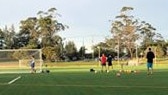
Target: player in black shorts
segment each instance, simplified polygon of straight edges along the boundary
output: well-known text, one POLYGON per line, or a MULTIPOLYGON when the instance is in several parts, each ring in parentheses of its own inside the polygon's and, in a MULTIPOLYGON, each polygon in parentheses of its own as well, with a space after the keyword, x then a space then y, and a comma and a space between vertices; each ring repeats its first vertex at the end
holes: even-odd
POLYGON ((112 56, 110 54, 107 59, 108 65, 107 63, 108 66, 107 71, 108 73, 111 67, 113 70, 112 60, 112 56))

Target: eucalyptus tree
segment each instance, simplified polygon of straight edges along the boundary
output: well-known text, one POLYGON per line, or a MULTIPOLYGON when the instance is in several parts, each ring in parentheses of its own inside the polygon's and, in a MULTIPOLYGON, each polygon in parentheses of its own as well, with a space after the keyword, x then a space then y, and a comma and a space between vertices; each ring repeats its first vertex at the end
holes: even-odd
POLYGON ((144 21, 141 22, 141 27, 139 29, 141 36, 143 39, 142 43, 141 43, 144 48, 145 48, 149 46, 155 46, 161 44, 159 45, 163 45, 164 39, 160 33, 156 33, 155 30, 156 32, 156 28, 154 28, 151 24, 147 23, 144 21))
POLYGON ((76 57, 77 51, 77 49, 74 42, 72 41, 71 41, 67 42, 67 44, 65 46, 65 55, 71 59, 72 61, 73 57, 76 57))
POLYGON ((40 41, 42 47, 45 48, 49 47, 53 47, 55 49, 52 49, 54 53, 53 54, 54 56, 58 58, 58 57, 62 55, 61 52, 62 54, 63 46, 63 41, 62 43, 63 39, 58 35, 58 31, 59 32, 64 30, 69 27, 58 21, 58 17, 62 16, 61 15, 57 13, 57 9, 55 8, 49 8, 47 12, 41 11, 38 12, 38 22, 37 24, 38 30, 37 30, 39 34, 39 38, 41 39, 41 43, 40 41), (57 51, 60 50, 59 52, 57 51))
POLYGON ((19 33, 16 37, 15 39, 23 44, 24 48, 42 48, 43 50, 43 54, 45 57, 46 55, 48 59, 50 59, 48 53, 45 52, 45 50, 47 50, 51 49, 52 51, 52 57, 59 57, 61 52, 56 52, 63 48, 62 45, 63 44, 62 41, 63 40, 57 33, 64 30, 69 27, 66 25, 64 25, 58 21, 58 16, 60 16, 60 14, 58 14, 56 8, 51 8, 46 11, 48 12, 40 11, 37 13, 37 17, 29 17, 25 20, 22 20, 20 23, 20 29, 19 33), (58 54, 55 54, 56 53, 58 54))
POLYGON ((40 37, 42 40, 42 45, 44 46, 53 45, 57 45, 61 43, 59 43, 60 41, 58 39, 62 40, 60 39, 62 38, 57 35, 57 34, 59 31, 66 30, 64 29, 68 27, 65 25, 64 25, 58 21, 58 16, 59 16, 61 15, 57 13, 57 9, 55 8, 50 8, 47 12, 39 11, 38 14, 39 18, 38 16, 38 24, 37 24, 39 28, 38 29, 39 35, 40 33, 40 37))
POLYGON ((133 57, 135 52, 135 47, 137 46, 137 42, 142 42, 141 45, 143 45, 144 50, 145 49, 149 46, 151 46, 154 42, 159 41, 163 42, 163 38, 160 33, 156 33, 156 28, 154 28, 151 24, 144 21, 140 21, 140 19, 136 19, 133 15, 129 14, 135 9, 132 7, 122 7, 121 11, 120 9, 120 14, 117 16, 116 17, 114 21, 112 21, 111 34, 112 32, 113 37, 116 41, 116 46, 117 44, 120 50, 122 49, 120 48, 126 48, 131 57, 133 57))
POLYGON ((79 50, 79 58, 80 56, 82 60, 83 59, 86 57, 84 56, 86 52, 86 47, 85 46, 81 46, 79 50))
POLYGON ((5 35, 3 31, 0 29, 0 49, 3 49, 4 47, 4 35, 5 35))
POLYGON ((112 39, 108 39, 106 38, 105 42, 101 42, 96 45, 95 45, 92 47, 94 51, 94 56, 99 57, 100 57, 103 52, 107 57, 110 53, 112 56, 116 56, 117 55, 115 51, 116 50, 115 47, 115 41, 112 39))
POLYGON ((30 17, 25 20, 23 20, 19 23, 21 23, 19 35, 18 33, 17 37, 18 41, 22 44, 22 46, 29 48, 37 48, 39 38, 39 34, 37 30, 38 29, 37 25, 38 19, 35 17, 30 17))
POLYGON ((14 26, 13 24, 8 30, 7 26, 6 25, 4 31, 3 29, 4 35, 4 41, 5 47, 6 49, 10 49, 13 48, 14 42, 13 40, 15 36, 16 32, 14 26))
POLYGON ((121 50, 122 48, 126 48, 131 57, 133 57, 133 53, 135 49, 135 43, 138 39, 139 38, 139 34, 137 32, 138 26, 139 28, 139 23, 137 19, 133 18, 135 17, 129 14, 133 9, 132 7, 124 7, 120 10, 120 14, 117 16, 116 17, 114 21, 112 23, 111 32, 113 36, 113 37, 116 41, 116 44, 118 48, 118 50, 121 50))
POLYGON ((145 22, 147 21, 141 21, 141 24, 138 30, 140 31, 140 35, 142 39, 141 46, 140 46, 142 51, 145 51, 148 47, 152 47, 157 54, 157 57, 163 57, 166 53, 166 48, 167 48, 165 43, 166 43, 162 35, 161 34, 156 32, 156 28, 151 25, 152 24, 145 22))
POLYGON ((13 40, 16 33, 15 32, 14 25, 12 25, 9 29, 6 25, 4 29, 0 29, 0 48, 3 49, 9 49, 13 48, 14 41, 13 40))

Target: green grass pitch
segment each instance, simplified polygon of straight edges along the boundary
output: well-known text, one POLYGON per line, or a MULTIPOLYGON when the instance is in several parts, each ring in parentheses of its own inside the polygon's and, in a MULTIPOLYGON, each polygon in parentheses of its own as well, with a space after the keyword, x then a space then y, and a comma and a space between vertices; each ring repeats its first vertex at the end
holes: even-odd
POLYGON ((168 91, 168 80, 167 82, 168 76, 168 70, 164 69, 159 69, 154 71, 153 75, 147 75, 145 70, 141 70, 137 73, 121 73, 121 77, 117 77, 116 74, 119 70, 112 71, 108 73, 102 72, 93 73, 89 72, 89 69, 85 71, 81 71, 78 69, 75 71, 69 71, 66 68, 66 72, 61 71, 57 72, 45 73, 40 73, 32 74, 28 73, 14 74, 0 74, 0 95, 167 95, 168 91), (8 84, 10 81, 15 79, 20 76, 21 77, 12 83, 8 84))

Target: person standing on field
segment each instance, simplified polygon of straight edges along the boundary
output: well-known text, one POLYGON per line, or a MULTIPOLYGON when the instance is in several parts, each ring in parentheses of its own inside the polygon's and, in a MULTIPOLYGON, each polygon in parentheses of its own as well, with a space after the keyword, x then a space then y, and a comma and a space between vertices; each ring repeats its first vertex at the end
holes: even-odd
POLYGON ((31 56, 30 66, 31 68, 31 73, 36 73, 35 66, 35 61, 34 56, 31 56))
POLYGON ((153 60, 155 57, 155 56, 152 50, 151 49, 150 47, 149 50, 150 51, 148 51, 146 56, 147 60, 147 73, 148 75, 153 73, 153 60))
POLYGON ((104 67, 107 72, 107 70, 106 66, 107 56, 106 58, 105 54, 102 54, 101 58, 100 59, 102 67, 101 71, 102 71, 103 73, 104 67))
POLYGON ((107 67, 108 65, 107 70, 107 72, 109 72, 111 67, 113 70, 112 61, 112 56, 110 54, 107 58, 107 63, 108 61, 107 67))

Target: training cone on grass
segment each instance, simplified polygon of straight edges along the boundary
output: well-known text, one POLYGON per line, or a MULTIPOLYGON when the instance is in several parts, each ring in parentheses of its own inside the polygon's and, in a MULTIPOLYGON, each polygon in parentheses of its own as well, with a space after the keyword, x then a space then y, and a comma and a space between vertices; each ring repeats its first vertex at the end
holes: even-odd
POLYGON ((118 72, 117 74, 116 72, 116 76, 119 77, 122 75, 118 72))

